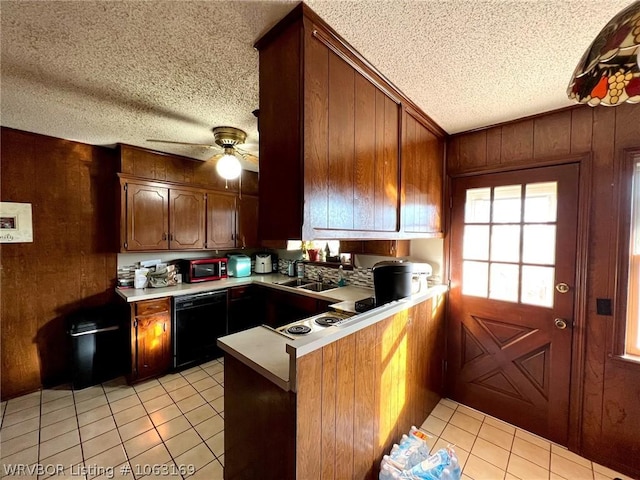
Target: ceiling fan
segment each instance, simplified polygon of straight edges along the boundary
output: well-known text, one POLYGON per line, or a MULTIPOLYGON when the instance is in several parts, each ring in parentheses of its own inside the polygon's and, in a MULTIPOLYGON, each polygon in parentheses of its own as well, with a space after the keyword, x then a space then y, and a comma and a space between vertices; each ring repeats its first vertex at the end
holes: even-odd
POLYGON ((245 142, 247 135, 244 131, 234 127, 223 126, 213 128, 214 139, 215 145, 153 139, 149 139, 146 141, 161 143, 190 146, 195 146, 216 149, 222 148, 223 152, 216 154, 207 161, 217 161, 216 170, 226 180, 236 179, 241 174, 241 166, 238 159, 238 155, 247 161, 257 165, 259 157, 237 147, 245 142))

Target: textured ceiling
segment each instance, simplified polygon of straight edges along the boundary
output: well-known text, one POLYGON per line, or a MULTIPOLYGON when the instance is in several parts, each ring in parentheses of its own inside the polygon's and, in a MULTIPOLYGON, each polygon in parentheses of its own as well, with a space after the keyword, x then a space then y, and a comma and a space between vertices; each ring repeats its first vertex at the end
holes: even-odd
MULTIPOLYGON (((258 107, 258 54, 252 47, 254 41, 288 12, 297 1, 26 1, 2 0, 1 5, 1 122, 4 126, 97 145, 111 145, 120 142, 207 160, 215 152, 197 147, 179 147, 145 142, 150 138, 213 144, 212 127, 225 124, 247 130, 249 149, 255 149, 259 139, 252 111, 258 107)), ((532 0, 368 1, 309 0, 307 4, 450 134, 570 105, 565 92, 571 73, 585 49, 608 20, 632 0, 532 0)))

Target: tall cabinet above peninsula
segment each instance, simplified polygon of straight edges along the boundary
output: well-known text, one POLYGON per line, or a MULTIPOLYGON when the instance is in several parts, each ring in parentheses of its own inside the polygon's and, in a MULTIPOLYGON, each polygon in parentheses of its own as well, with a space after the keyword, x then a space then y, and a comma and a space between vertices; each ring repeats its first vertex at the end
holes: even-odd
POLYGON ((442 234, 441 220, 444 147, 444 132, 310 9, 305 4, 301 4, 256 43, 260 56, 260 199, 259 232, 263 240, 330 238, 347 239, 394 239, 438 236, 442 234))

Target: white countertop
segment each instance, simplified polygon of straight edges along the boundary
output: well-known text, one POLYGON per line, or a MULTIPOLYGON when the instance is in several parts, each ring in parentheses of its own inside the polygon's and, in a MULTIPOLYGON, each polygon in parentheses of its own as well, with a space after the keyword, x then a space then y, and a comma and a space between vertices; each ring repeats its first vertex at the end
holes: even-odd
POLYGON ((349 321, 339 325, 334 325, 298 338, 289 338, 274 331, 267 327, 257 327, 224 337, 218 338, 218 345, 224 351, 258 372, 285 390, 296 391, 295 378, 295 367, 296 359, 387 318, 392 315, 422 302, 434 296, 443 294, 448 290, 445 285, 431 287, 420 293, 411 296, 353 316, 349 321))
POLYGON ((203 292, 230 288, 230 287, 254 284, 262 285, 277 289, 328 301, 342 302, 346 301, 353 302, 373 295, 373 289, 353 286, 338 287, 320 292, 316 292, 304 289, 279 285, 279 284, 296 278, 280 274, 254 274, 250 276, 238 278, 234 277, 213 281, 190 284, 184 283, 170 287, 137 289, 133 288, 124 289, 116 288, 117 293, 128 302, 134 302, 203 292))
MULTIPOLYGON (((335 325, 298 338, 290 338, 277 332, 266 326, 257 327, 219 338, 218 345, 224 351, 242 362, 285 390, 295 391, 295 367, 296 359, 387 318, 392 315, 447 291, 447 286, 434 286, 411 296, 353 316, 350 320, 340 325, 335 325)), ((353 286, 338 287, 320 292, 285 286, 279 284, 293 279, 281 274, 254 274, 248 277, 234 278, 191 284, 184 283, 172 287, 137 289, 117 289, 117 293, 128 302, 133 302, 225 289, 236 286, 255 284, 328 301, 336 301, 335 307, 344 311, 355 311, 353 305, 355 301, 373 296, 373 289, 353 286)))
POLYGON ((277 385, 284 390, 291 390, 289 382, 290 373, 290 356, 287 352, 287 343, 291 340, 271 329, 260 326, 223 337, 218 340, 218 344, 223 350, 277 385))

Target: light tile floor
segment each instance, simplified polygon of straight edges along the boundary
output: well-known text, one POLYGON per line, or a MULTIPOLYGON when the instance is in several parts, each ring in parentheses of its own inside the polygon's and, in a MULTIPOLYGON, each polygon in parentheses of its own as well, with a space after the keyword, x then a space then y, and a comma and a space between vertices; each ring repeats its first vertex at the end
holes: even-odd
POLYGON ((516 480, 610 480, 616 478, 631 480, 630 478, 577 455, 560 446, 492 417, 447 399, 442 399, 420 428, 434 437, 431 441, 432 452, 452 444, 462 466, 462 480, 492 480, 497 479, 516 480))
POLYGON ((29 394, 0 404, 0 434, 1 478, 43 480, 50 477, 54 480, 70 479, 81 480, 116 478, 126 479, 185 478, 196 480, 222 479, 224 460, 223 359, 218 359, 190 369, 129 387, 123 378, 78 391, 71 391, 68 386, 29 394), (9 472, 8 466, 39 465, 42 472, 9 472))
MULTIPOLYGON (((75 392, 65 388, 45 390, 0 403, 0 436, 1 478, 21 479, 84 480, 112 478, 135 479, 187 478, 191 480, 214 480, 222 478, 224 461, 223 360, 219 359, 190 369, 131 387, 120 379, 75 392), (39 465, 43 471, 35 474, 26 471, 10 472, 7 468, 19 465, 39 465), (155 464, 155 471, 147 470, 155 464)), ((502 479, 601 480, 626 477, 574 454, 545 440, 444 398, 420 427, 433 436, 432 451, 454 443, 466 480, 502 479)))

